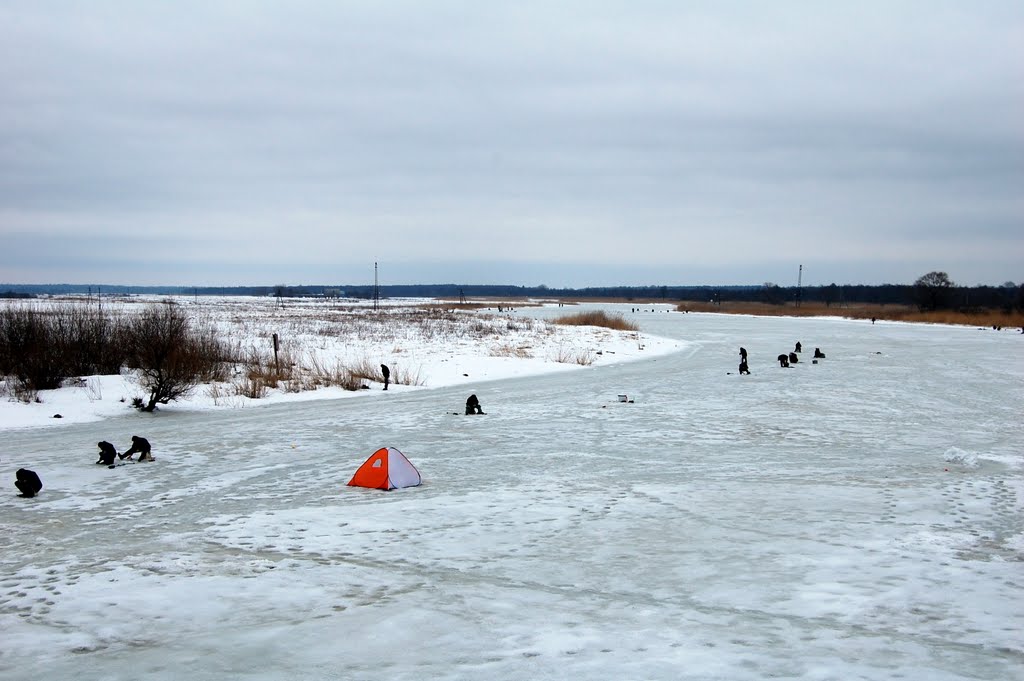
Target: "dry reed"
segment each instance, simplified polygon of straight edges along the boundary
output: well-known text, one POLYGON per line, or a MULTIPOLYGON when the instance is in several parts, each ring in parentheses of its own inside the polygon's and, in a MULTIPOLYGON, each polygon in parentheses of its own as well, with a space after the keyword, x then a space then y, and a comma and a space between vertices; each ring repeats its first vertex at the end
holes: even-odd
POLYGON ((753 302, 726 302, 719 305, 711 303, 679 303, 677 312, 706 312, 728 314, 740 314, 760 316, 785 316, 800 317, 833 316, 854 319, 870 319, 922 323, 976 326, 989 328, 994 327, 1024 327, 1024 312, 1007 312, 997 310, 959 311, 955 310, 921 311, 913 305, 853 304, 846 306, 835 305, 829 306, 819 303, 804 303, 798 307, 794 305, 777 305, 753 302))
POLYGON ((589 326, 602 327, 622 331, 638 331, 639 327, 634 323, 627 320, 621 315, 615 314, 609 314, 602 310, 592 310, 559 317, 552 321, 556 324, 575 326, 589 326))

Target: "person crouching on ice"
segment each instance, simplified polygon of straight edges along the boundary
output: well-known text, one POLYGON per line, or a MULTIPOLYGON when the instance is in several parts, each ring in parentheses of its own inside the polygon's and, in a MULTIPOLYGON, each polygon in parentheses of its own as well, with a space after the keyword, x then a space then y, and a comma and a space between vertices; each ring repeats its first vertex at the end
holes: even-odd
POLYGON ((94 462, 97 464, 112 465, 115 459, 118 455, 114 446, 110 442, 102 441, 97 443, 100 451, 98 461, 94 462))
POLYGON ((122 459, 126 459, 133 460, 132 455, 136 453, 140 454, 139 462, 148 461, 154 461, 151 451, 150 443, 144 438, 136 436, 132 436, 132 447, 118 456, 122 459))
POLYGON ((31 498, 37 495, 42 490, 42 483, 37 473, 31 470, 22 468, 17 470, 15 485, 20 492, 22 497, 31 498))
POLYGON ((472 393, 466 401, 466 415, 481 414, 485 414, 476 395, 472 393))

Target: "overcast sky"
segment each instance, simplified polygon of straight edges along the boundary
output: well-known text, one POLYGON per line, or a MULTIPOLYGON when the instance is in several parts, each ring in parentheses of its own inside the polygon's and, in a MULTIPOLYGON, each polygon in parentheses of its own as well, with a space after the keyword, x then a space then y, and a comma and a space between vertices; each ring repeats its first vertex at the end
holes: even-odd
POLYGON ((350 284, 372 281, 375 260, 383 283, 498 283, 578 287, 617 284, 796 284, 800 264, 804 283, 906 283, 937 269, 961 284, 1024 282, 1024 1, 638 2, 386 2, 0 1, 0 282, 201 285, 350 284))

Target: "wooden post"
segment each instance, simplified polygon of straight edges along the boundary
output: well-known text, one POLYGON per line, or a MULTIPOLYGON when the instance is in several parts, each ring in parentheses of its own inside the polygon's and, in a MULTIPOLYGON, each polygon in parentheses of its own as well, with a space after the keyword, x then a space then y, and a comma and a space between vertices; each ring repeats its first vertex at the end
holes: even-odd
POLYGON ((273 345, 275 357, 275 370, 277 374, 280 374, 278 355, 279 345, 279 341, 278 334, 274 333, 272 337, 273 339, 273 345))

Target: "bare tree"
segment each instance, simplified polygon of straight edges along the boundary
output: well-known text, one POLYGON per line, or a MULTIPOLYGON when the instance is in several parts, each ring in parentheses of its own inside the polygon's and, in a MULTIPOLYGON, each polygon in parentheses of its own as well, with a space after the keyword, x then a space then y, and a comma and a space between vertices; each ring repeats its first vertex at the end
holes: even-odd
POLYGON ((923 310, 935 310, 948 305, 951 291, 955 285, 950 279, 947 273, 938 271, 933 271, 918 278, 914 284, 915 293, 919 308, 923 310))
POLYGON ((764 282, 762 290, 762 296, 763 302, 774 305, 781 304, 783 300, 783 294, 780 286, 772 282, 764 282))
POLYGON ((158 404, 165 404, 186 395, 215 372, 223 357, 220 345, 209 333, 198 333, 190 329, 186 315, 174 303, 150 306, 129 324, 126 340, 131 356, 130 365, 137 370, 139 384, 150 393, 147 400, 139 409, 152 412, 158 404))

